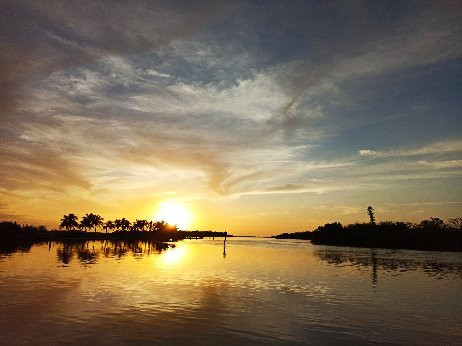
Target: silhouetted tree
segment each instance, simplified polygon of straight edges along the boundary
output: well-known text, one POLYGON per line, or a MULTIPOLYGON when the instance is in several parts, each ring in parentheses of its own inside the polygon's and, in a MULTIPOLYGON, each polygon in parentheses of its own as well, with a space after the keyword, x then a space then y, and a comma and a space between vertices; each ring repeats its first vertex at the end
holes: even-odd
POLYGON ((462 230, 462 218, 455 218, 453 219, 449 219, 447 222, 447 224, 450 228, 458 230, 462 230))
POLYGON ((106 232, 107 234, 108 229, 112 231, 115 227, 115 225, 113 221, 109 220, 104 224, 105 233, 106 232))
POLYGON ((164 231, 166 228, 167 224, 163 221, 156 221, 153 226, 153 230, 157 232, 164 231))
POLYGON ((119 232, 121 229, 121 220, 119 219, 115 219, 114 222, 114 224, 116 232, 119 232))
POLYGON ((445 227, 444 221, 443 220, 439 218, 435 218, 431 217, 430 220, 425 220, 421 221, 419 225, 421 229, 436 230, 444 229, 445 227))
POLYGON ((91 214, 92 216, 92 220, 91 218, 92 224, 93 228, 94 226, 94 231, 96 232, 97 227, 102 227, 103 225, 103 221, 104 219, 99 215, 91 214))
POLYGON ((91 215, 87 213, 85 216, 83 216, 81 221, 80 222, 79 226, 80 228, 85 230, 86 233, 87 229, 87 228, 91 228, 92 224, 92 219, 91 221, 92 216, 91 215))
POLYGON ((147 220, 139 220, 137 219, 133 224, 133 230, 136 231, 145 231, 145 228, 148 224, 147 220))
POLYGON ((367 209, 367 212, 369 216, 370 220, 370 224, 375 225, 375 221, 374 210, 370 205, 367 209))
POLYGON ((61 218, 61 223, 59 227, 60 229, 64 228, 68 231, 75 228, 79 226, 78 221, 77 223, 78 218, 75 214, 71 213, 67 215, 64 215, 62 219, 61 218))
POLYGON ((131 225, 131 222, 128 220, 124 218, 123 217, 120 221, 120 226, 122 231, 125 231, 129 229, 131 225))

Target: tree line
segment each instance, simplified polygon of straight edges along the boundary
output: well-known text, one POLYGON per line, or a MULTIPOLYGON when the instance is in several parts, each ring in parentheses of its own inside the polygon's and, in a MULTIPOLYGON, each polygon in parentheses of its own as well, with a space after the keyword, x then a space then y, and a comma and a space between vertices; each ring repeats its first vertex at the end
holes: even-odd
POLYGON ((105 221, 100 215, 89 213, 85 214, 80 221, 76 215, 72 213, 63 216, 60 221, 61 221, 59 228, 69 231, 74 231, 78 230, 87 232, 89 230, 94 230, 95 233, 98 227, 108 233, 108 231, 115 232, 152 232, 173 231, 177 231, 178 229, 176 225, 171 225, 163 221, 149 221, 142 219, 136 219, 133 223, 125 218, 105 221))
POLYGON ((302 239, 311 240, 312 244, 344 246, 417 249, 422 250, 462 251, 462 218, 458 218, 450 219, 446 222, 439 218, 432 217, 419 223, 385 221, 377 223, 374 213, 374 209, 370 205, 366 210, 369 218, 369 223, 356 223, 347 225, 343 225, 339 222, 328 223, 311 231, 291 233, 284 233, 273 237, 280 239, 302 239))
POLYGON ((345 226, 338 222, 330 223, 320 226, 314 231, 310 233, 311 242, 315 244, 326 245, 389 248, 400 248, 422 250, 462 251, 462 218, 451 219, 446 222, 439 218, 432 218, 416 224, 407 222, 394 222, 388 221, 376 223, 375 222, 350 224, 345 226))

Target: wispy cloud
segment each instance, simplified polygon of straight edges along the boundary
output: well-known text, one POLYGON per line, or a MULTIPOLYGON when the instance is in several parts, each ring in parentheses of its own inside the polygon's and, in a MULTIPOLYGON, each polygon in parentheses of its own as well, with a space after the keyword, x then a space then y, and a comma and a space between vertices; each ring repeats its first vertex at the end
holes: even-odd
POLYGON ((408 68, 436 63, 462 57, 462 44, 460 40, 460 21, 462 17, 462 11, 460 7, 451 2, 431 3, 424 9, 419 6, 410 6, 398 19, 379 29, 367 20, 368 10, 365 4, 354 4, 358 7, 353 11, 345 6, 337 6, 338 14, 344 18, 346 23, 342 33, 338 38, 343 42, 319 40, 315 44, 313 57, 290 64, 289 70, 293 77, 289 83, 290 99, 279 114, 275 114, 274 121, 280 124, 298 124, 303 121, 304 113, 297 108, 304 105, 303 99, 308 99, 336 88, 342 82, 356 78, 387 73, 408 68))
MULTIPOLYGON (((423 179, 451 179, 460 177, 462 141, 454 136, 433 136, 422 133, 420 142, 404 141, 391 147, 378 141, 363 141, 351 150, 335 141, 340 135, 365 123, 366 118, 376 122, 399 118, 410 108, 405 104, 385 116, 369 114, 351 99, 347 89, 361 79, 364 83, 356 93, 368 100, 368 87, 377 77, 426 66, 440 66, 461 56, 459 5, 429 3, 426 7, 410 5, 389 18, 375 18, 368 6, 357 5, 353 11, 348 4, 311 5, 304 2, 294 4, 203 2, 184 7, 176 3, 134 1, 129 4, 121 2, 109 5, 100 1, 75 4, 67 2, 23 3, 5 1, 0 5, 6 15, 0 26, 4 39, 0 44, 0 129, 0 177, 5 195, 0 195, 0 203, 15 193, 17 204, 3 203, 5 210, 20 209, 21 202, 30 205, 46 198, 48 206, 74 205, 71 199, 100 208, 128 201, 145 201, 154 196, 180 195, 185 198, 218 200, 293 195, 324 195, 382 189, 403 181, 423 179), (340 153, 333 158, 327 156, 329 146, 340 153)), ((345 140, 352 143, 365 134, 354 133, 345 140)), ((385 101, 372 108, 388 108, 385 101)), ((450 117, 442 113, 442 121, 450 117)))
POLYGON ((369 157, 374 157, 378 158, 383 157, 398 157, 413 156, 432 155, 436 155, 450 153, 462 153, 462 141, 458 140, 451 140, 449 141, 438 142, 427 145, 421 147, 413 148, 404 148, 378 151, 374 150, 366 149, 359 150, 358 152, 360 156, 369 157))

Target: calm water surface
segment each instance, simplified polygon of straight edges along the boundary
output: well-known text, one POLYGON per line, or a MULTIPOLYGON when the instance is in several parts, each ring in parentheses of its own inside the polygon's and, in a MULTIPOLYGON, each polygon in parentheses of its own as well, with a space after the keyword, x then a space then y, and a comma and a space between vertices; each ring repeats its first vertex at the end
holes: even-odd
POLYGON ((228 239, 224 256, 222 240, 193 240, 170 244, 90 242, 73 244, 52 243, 0 250, 0 344, 87 343, 107 344, 116 343, 263 344, 365 344, 369 343, 430 344, 458 344, 462 339, 462 255, 458 253, 367 249, 316 246, 304 241, 240 238, 228 239))

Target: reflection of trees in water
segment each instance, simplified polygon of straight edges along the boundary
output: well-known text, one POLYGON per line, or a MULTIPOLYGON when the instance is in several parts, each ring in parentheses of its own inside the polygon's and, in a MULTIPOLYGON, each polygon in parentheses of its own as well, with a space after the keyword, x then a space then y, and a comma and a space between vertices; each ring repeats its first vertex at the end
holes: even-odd
POLYGON ((401 253, 399 251, 391 253, 382 253, 374 249, 365 250, 361 249, 349 250, 319 249, 314 252, 315 256, 335 266, 346 266, 367 267, 371 267, 371 280, 374 287, 378 282, 378 271, 381 270, 387 272, 397 272, 418 271, 425 272, 427 275, 441 277, 452 275, 462 277, 462 261, 458 260, 454 257, 438 258, 431 258, 421 255, 417 252, 401 253), (400 254, 402 258, 399 258, 400 254))
POLYGON ((73 253, 71 246, 68 244, 63 244, 63 246, 57 249, 57 255, 58 261, 62 262, 64 264, 68 265, 71 259, 72 259, 73 253))
POLYGON ((372 285, 375 287, 377 285, 378 281, 377 264, 377 261, 376 252, 371 252, 371 268, 372 266, 371 279, 372 285))
POLYGON ((139 241, 104 241, 103 252, 106 257, 113 257, 120 258, 125 256, 128 254, 138 258, 142 257, 144 255, 149 255, 153 253, 160 253, 170 247, 175 247, 171 244, 157 242, 139 241))
MULTIPOLYGON (((30 252, 31 249, 35 242, 26 240, 21 240, 23 241, 6 241, 0 242, 0 259, 4 256, 8 256, 15 253, 26 253, 30 252)), ((42 244, 42 242, 39 243, 42 244)))
POLYGON ((68 264, 75 255, 81 264, 92 264, 96 263, 100 255, 108 258, 112 257, 117 259, 129 255, 139 258, 145 255, 156 254, 160 253, 170 247, 174 247, 174 245, 165 243, 141 241, 112 241, 106 240, 102 241, 72 241, 60 242, 57 251, 57 259, 64 264, 68 264))
POLYGON ((91 264, 96 263, 98 255, 93 244, 90 247, 90 242, 66 242, 61 244, 61 246, 57 250, 57 256, 58 260, 64 264, 69 264, 74 255, 77 255, 77 259, 84 264, 91 264))
POLYGON ((87 242, 86 245, 84 244, 80 247, 77 248, 77 257, 78 259, 81 263, 90 264, 96 263, 96 260, 99 254, 95 252, 95 249, 93 244, 90 249, 89 246, 89 242, 87 242))

